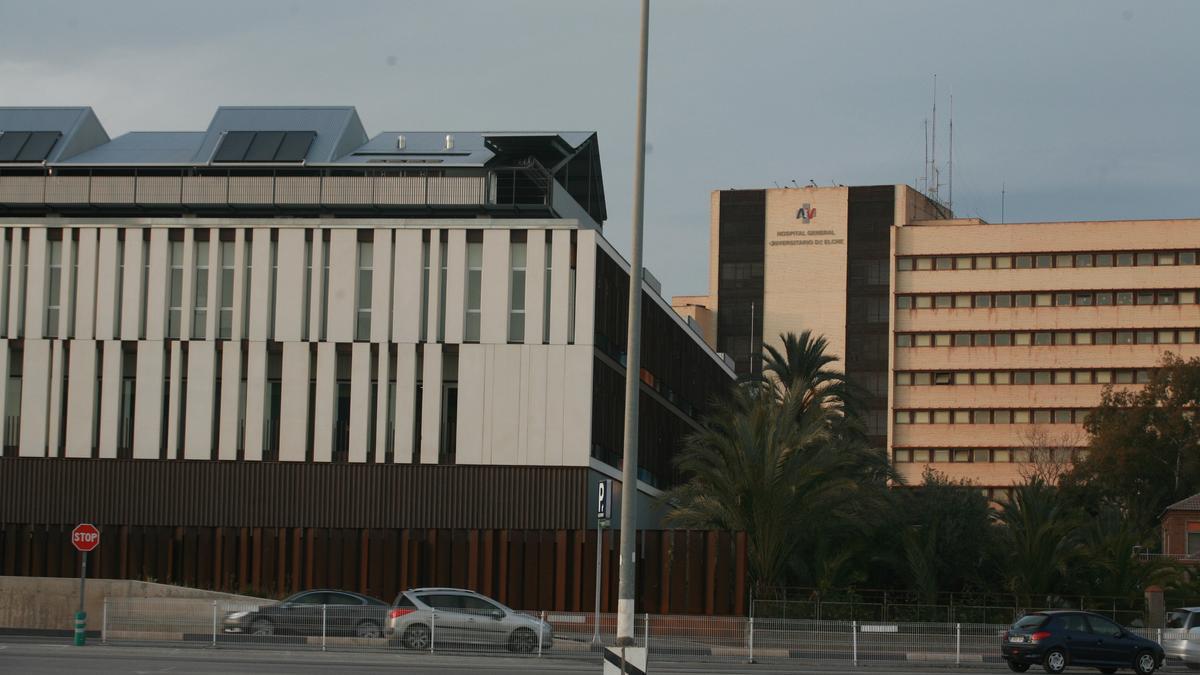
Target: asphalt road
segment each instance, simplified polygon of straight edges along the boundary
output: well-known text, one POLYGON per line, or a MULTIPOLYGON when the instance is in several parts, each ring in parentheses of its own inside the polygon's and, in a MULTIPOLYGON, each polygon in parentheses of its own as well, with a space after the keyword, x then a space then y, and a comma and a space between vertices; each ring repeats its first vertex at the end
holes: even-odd
MULTIPOLYGON (((504 673, 520 673, 524 675, 551 675, 601 672, 599 661, 525 657, 456 655, 420 655, 412 654, 235 649, 209 649, 197 647, 139 647, 92 645, 76 648, 62 639, 44 640, 8 638, 0 641, 0 673, 30 675, 85 673, 101 675, 147 675, 161 673, 176 675, 197 675, 215 673, 222 675, 331 675, 337 673, 444 673, 448 675, 486 675, 504 673)), ((964 668, 939 666, 915 667, 904 664, 879 664, 855 668, 851 665, 813 661, 779 664, 705 663, 676 663, 652 661, 650 671, 656 675, 698 675, 704 673, 746 673, 750 674, 856 672, 914 675, 929 673, 1009 673, 1008 669, 1000 664, 979 664, 964 668)), ((1181 672, 1177 666, 1167 671, 1181 672)))

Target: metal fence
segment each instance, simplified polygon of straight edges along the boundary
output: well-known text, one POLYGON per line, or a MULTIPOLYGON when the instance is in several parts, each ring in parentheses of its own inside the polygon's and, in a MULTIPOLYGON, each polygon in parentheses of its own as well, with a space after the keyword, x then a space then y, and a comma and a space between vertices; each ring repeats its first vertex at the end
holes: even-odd
POLYGON ((1144 620, 1144 609, 1131 609, 1123 602, 1105 598, 1071 598, 1052 605, 1025 606, 995 602, 996 598, 968 598, 968 602, 945 602, 946 597, 935 603, 922 603, 899 594, 889 600, 886 594, 876 593, 862 598, 829 600, 818 597, 811 599, 788 599, 784 600, 753 598, 750 603, 752 616, 788 619, 828 620, 874 622, 1003 624, 1012 622, 1029 612, 1053 609, 1078 609, 1104 615, 1124 625, 1140 625, 1144 620))
MULTIPOLYGON (((251 621, 261 606, 255 603, 172 599, 114 599, 105 600, 101 631, 103 643, 133 644, 182 643, 214 648, 241 647, 329 650, 360 650, 442 653, 473 651, 513 652, 532 657, 600 659, 601 647, 615 643, 616 615, 566 612, 515 612, 501 620, 490 613, 438 611, 421 623, 428 633, 402 635, 388 629, 388 608, 357 608, 350 612, 345 606, 315 605, 295 609, 286 624, 259 631, 251 621), (540 638, 517 642, 513 620, 529 626, 543 621, 540 638), (487 630, 499 631, 499 636, 485 636, 487 630)), ((890 622, 638 614, 635 623, 636 645, 648 647, 651 658, 667 661, 788 663, 802 660, 860 666, 913 663, 957 665, 1001 662, 999 646, 1007 624, 890 622)), ((1160 642, 1171 638, 1173 630, 1143 629, 1137 633, 1160 642)))

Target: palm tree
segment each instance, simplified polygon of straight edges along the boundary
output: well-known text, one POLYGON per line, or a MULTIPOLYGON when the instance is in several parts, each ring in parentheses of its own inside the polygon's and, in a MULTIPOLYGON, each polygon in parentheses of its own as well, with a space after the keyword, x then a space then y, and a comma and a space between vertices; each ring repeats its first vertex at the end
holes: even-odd
POLYGON ((1000 532, 1001 561, 1009 590, 1021 598, 1026 605, 1036 602, 1040 604, 1048 598, 1061 594, 1065 572, 1074 554, 1076 519, 1055 487, 1036 478, 1016 488, 1009 504, 993 517, 1003 526, 1000 532))
POLYGON ((807 329, 798 334, 789 332, 780 335, 782 350, 770 345, 763 345, 763 386, 779 398, 792 391, 801 398, 800 405, 802 409, 819 406, 839 413, 829 418, 831 423, 848 422, 858 428, 861 409, 862 391, 845 378, 844 373, 832 367, 839 359, 827 352, 829 342, 822 336, 815 336, 807 329))
POLYGON ((1081 584, 1077 592, 1086 595, 1124 598, 1128 606, 1140 604, 1144 590, 1149 585, 1176 586, 1182 579, 1182 569, 1174 561, 1159 557, 1144 559, 1135 555, 1135 550, 1149 548, 1154 537, 1142 531, 1116 506, 1106 503, 1078 532, 1078 561, 1074 576, 1081 584))
POLYGON ((667 493, 664 500, 673 507, 665 518, 670 525, 743 531, 747 534, 749 565, 753 583, 759 590, 779 585, 798 542, 795 535, 805 521, 832 510, 854 484, 846 475, 843 456, 830 450, 827 411, 819 407, 803 409, 800 396, 786 395, 780 401, 758 395, 754 389, 742 387, 703 421, 703 428, 688 438, 676 464, 691 480, 667 493))

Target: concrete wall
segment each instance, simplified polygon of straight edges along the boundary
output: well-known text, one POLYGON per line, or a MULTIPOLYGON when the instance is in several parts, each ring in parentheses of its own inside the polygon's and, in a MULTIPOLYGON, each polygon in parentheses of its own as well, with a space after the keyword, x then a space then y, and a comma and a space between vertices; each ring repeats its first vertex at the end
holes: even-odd
MULTIPOLYGON (((69 630, 74 628, 74 615, 78 607, 79 579, 74 578, 23 577, 0 576, 0 628, 16 628, 38 630, 69 630)), ((98 579, 88 579, 86 583, 86 596, 85 609, 88 614, 88 630, 97 630, 101 627, 105 598, 170 598, 259 604, 269 602, 263 599, 141 581, 98 579)))

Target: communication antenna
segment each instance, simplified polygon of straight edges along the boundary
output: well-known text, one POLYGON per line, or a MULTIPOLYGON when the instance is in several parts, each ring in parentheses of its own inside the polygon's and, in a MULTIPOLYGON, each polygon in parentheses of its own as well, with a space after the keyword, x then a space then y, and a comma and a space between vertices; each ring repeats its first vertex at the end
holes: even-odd
POLYGON ((1001 224, 1005 223, 1005 206, 1006 190, 1006 186, 1004 182, 1002 182, 1002 189, 1001 212, 1001 224))
POLYGON ((938 196, 938 178, 936 164, 936 142, 937 124, 936 109, 937 91, 936 72, 933 76, 933 96, 930 150, 930 159, 931 163, 930 174, 933 184, 930 190, 932 198, 937 202, 938 196))
POLYGON ((948 183, 948 194, 947 207, 953 216, 953 142, 954 138, 953 129, 953 96, 951 92, 949 99, 950 101, 949 128, 949 151, 948 170, 949 174, 948 183))
POLYGON ((924 174, 922 179, 924 191, 928 194, 929 188, 929 121, 927 117, 924 121, 924 132, 925 136, 924 143, 925 158, 924 159, 923 170, 924 174))

